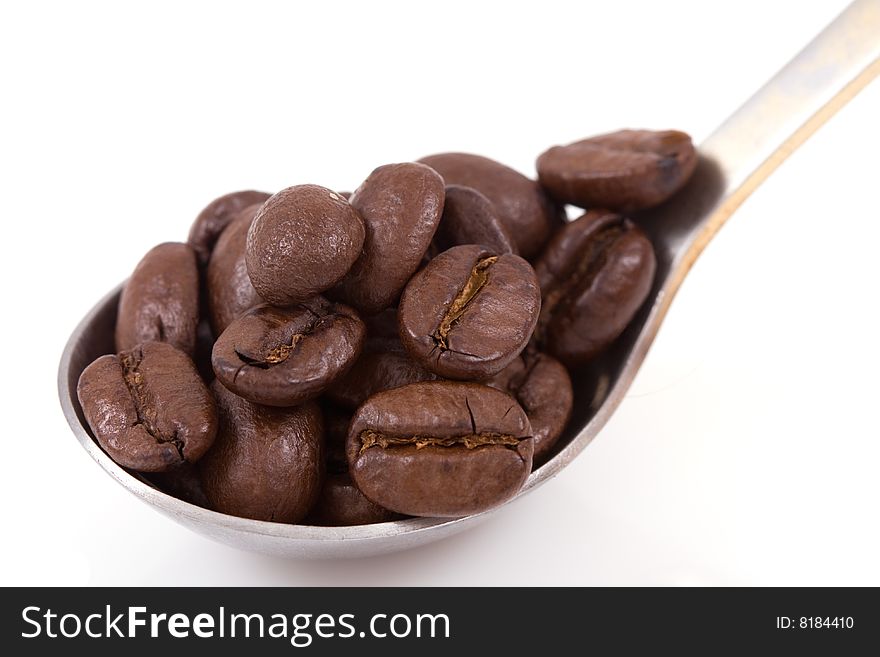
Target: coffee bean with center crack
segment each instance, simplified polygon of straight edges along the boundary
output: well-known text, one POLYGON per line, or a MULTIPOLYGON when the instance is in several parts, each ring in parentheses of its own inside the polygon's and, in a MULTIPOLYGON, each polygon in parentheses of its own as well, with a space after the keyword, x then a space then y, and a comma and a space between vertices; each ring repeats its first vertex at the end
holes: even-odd
POLYGON ((540 293, 534 271, 527 261, 513 254, 496 254, 479 245, 462 245, 448 250, 433 259, 411 279, 401 299, 398 313, 401 342, 413 358, 441 377, 457 379, 484 379, 500 371, 518 355, 527 344, 537 321, 541 305, 540 293))
POLYGON ((606 349, 624 330, 647 297, 651 287, 656 267, 655 253, 647 236, 630 220, 607 211, 590 211, 558 232, 534 265, 543 297, 541 314, 535 336, 539 345, 570 367, 576 367, 589 361, 606 349))
POLYGON ((361 350, 365 332, 363 323, 352 309, 342 304, 331 303, 322 297, 317 297, 289 308, 276 308, 267 304, 255 307, 234 321, 216 341, 211 359, 218 380, 231 391, 255 403, 277 406, 292 406, 316 397, 348 369, 356 360, 361 350))
POLYGON ((87 421, 100 445, 115 461, 124 467, 145 472, 157 472, 170 469, 184 462, 195 462, 205 453, 214 441, 217 429, 217 415, 214 401, 188 355, 167 344, 150 342, 115 355, 102 356, 87 367, 80 376, 77 388, 78 397, 87 421))
POLYGON ((531 470, 533 446, 528 418, 514 398, 496 389, 477 384, 453 382, 428 382, 413 384, 373 395, 355 414, 349 428, 346 449, 352 478, 364 495, 378 505, 407 515, 449 517, 478 513, 510 499, 522 486, 531 470))

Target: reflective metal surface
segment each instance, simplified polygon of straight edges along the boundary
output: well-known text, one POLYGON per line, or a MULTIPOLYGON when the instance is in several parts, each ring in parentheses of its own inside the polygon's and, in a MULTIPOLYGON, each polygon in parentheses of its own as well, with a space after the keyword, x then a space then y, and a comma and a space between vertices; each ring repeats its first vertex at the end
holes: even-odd
MULTIPOLYGON (((629 328, 608 353, 575 379, 576 405, 570 427, 552 458, 532 474, 518 496, 523 496, 557 474, 589 444, 621 402, 658 331, 672 299, 697 256, 721 226, 749 194, 813 132, 880 72, 880 0, 858 0, 723 124, 700 147, 701 159, 693 179, 670 203, 637 217, 652 239, 658 256, 657 276, 650 297, 629 328)), ((236 518, 194 506, 158 491, 143 479, 115 464, 92 440, 76 397, 76 384, 81 371, 98 356, 113 351, 113 335, 119 287, 102 299, 85 317, 70 338, 60 361, 58 385, 62 407, 76 437, 96 462, 129 491, 179 523, 210 538, 243 549, 296 558, 356 557, 402 550, 449 536, 481 521, 495 510, 459 519, 412 519, 361 527, 330 528, 280 524, 236 518)))

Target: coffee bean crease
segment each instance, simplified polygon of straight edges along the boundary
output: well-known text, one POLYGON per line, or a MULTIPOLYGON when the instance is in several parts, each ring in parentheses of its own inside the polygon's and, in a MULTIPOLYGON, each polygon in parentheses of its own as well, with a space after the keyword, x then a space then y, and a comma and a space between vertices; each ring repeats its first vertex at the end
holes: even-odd
POLYGON ((542 303, 543 311, 536 330, 536 336, 539 341, 544 339, 547 326, 557 313, 563 314, 579 291, 590 288, 592 281, 602 270, 607 260, 608 251, 617 239, 625 233, 624 218, 620 217, 618 222, 599 231, 589 242, 582 257, 570 264, 568 270, 559 277, 562 282, 554 289, 545 294, 542 303))
POLYGON ((183 453, 183 443, 176 430, 169 436, 163 434, 156 424, 157 414, 155 408, 151 408, 146 389, 144 378, 138 369, 143 359, 143 353, 140 348, 136 348, 126 353, 122 354, 120 359, 123 371, 123 379, 133 401, 137 420, 131 427, 140 425, 152 437, 159 443, 172 443, 178 451, 182 460, 186 460, 183 453))
POLYGON ((449 349, 448 344, 448 335, 454 325, 464 313, 469 305, 488 281, 490 267, 498 260, 498 256, 491 256, 479 259, 474 266, 469 277, 464 286, 450 305, 440 323, 432 336, 437 347, 444 351, 449 349))
POLYGON ((432 446, 448 448, 462 446, 469 450, 492 445, 499 445, 511 447, 517 446, 521 440, 513 436, 491 432, 486 432, 450 437, 437 437, 420 435, 402 436, 394 436, 371 430, 365 430, 360 437, 361 443, 360 454, 369 449, 375 447, 386 449, 397 447, 415 446, 417 450, 432 446))

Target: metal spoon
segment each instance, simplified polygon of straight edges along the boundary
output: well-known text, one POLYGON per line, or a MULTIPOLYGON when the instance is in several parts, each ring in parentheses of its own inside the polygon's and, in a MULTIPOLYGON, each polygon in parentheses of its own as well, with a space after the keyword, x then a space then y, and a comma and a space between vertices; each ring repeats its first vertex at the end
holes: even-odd
MULTIPOLYGON (((644 359, 679 286, 700 252, 741 203, 811 134, 880 72, 880 0, 856 0, 799 54, 700 145, 701 160, 689 185, 664 206, 638 217, 654 243, 658 259, 657 277, 649 300, 612 349, 575 381, 576 399, 593 401, 578 407, 560 449, 550 461, 532 473, 518 497, 526 494, 557 474, 588 445, 618 407, 644 359)), ((243 519, 199 508, 165 494, 113 462, 90 437, 76 397, 76 384, 81 371, 96 357, 112 350, 119 286, 98 303, 80 323, 71 336, 61 358, 58 383, 62 408, 75 435, 89 454, 124 487, 177 522, 215 540, 244 549, 276 555, 303 558, 357 557, 391 552, 417 546, 457 533, 487 517, 493 511, 458 519, 412 519, 359 527, 328 528, 281 524, 243 519)))

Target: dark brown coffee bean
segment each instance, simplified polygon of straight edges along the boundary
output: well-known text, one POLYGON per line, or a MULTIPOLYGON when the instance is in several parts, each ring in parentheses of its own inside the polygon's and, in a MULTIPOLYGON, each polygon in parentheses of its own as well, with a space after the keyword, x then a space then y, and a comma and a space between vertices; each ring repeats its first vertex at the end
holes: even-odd
POLYGON ((210 508, 210 504, 202 487, 198 465, 185 462, 164 472, 148 473, 143 476, 161 491, 188 503, 204 508, 210 508))
POLYGON ((573 143, 566 146, 555 146, 544 153, 537 159, 537 168, 540 182, 556 200, 586 208, 605 208, 625 212, 651 207, 665 201, 685 184, 695 169, 698 157, 690 137, 685 133, 672 131, 622 130, 573 143))
POLYGON ((298 522, 308 513, 316 500, 320 490, 323 466, 323 423, 319 407, 313 401, 287 410, 253 404, 230 392, 216 380, 211 387, 217 401, 220 423, 216 444, 200 465, 203 487, 212 508, 223 513, 251 519, 288 523, 298 522))
POLYGON ((232 323, 216 341, 211 362, 218 380, 231 391, 255 403, 277 406, 292 406, 317 396, 347 370, 356 360, 361 350, 365 332, 364 325, 352 309, 342 304, 331 303, 320 296, 283 310, 266 304, 251 309, 232 323))
POLYGON ((462 185, 475 189, 484 195, 493 205, 498 217, 516 241, 519 253, 528 259, 537 254, 556 229, 562 224, 563 216, 561 209, 552 202, 537 183, 505 165, 481 156, 464 153, 444 153, 425 157, 419 161, 435 169, 442 177, 447 185, 462 185))
POLYGON ((394 304, 410 276, 418 267, 433 237, 443 211, 444 189, 442 178, 430 168, 416 163, 389 164, 375 169, 351 197, 351 204, 359 211, 365 222, 366 230, 363 253, 345 278, 330 295, 369 315, 394 304))
POLYGON ((356 412, 349 429, 346 450, 352 478, 366 497, 381 506, 407 515, 455 517, 480 512, 500 504, 514 496, 524 483, 531 469, 533 448, 530 425, 525 413, 512 397, 495 389, 476 384, 449 382, 429 382, 413 384, 374 395, 356 412))
POLYGON ((591 211, 566 226, 555 235, 534 266, 543 296, 541 315, 536 333, 539 344, 570 368, 586 363, 604 350, 622 333, 650 292, 656 266, 655 254, 647 236, 629 219, 604 211, 591 211))
POLYGON ((573 402, 573 392, 571 380, 566 369, 560 362, 548 355, 526 349, 522 357, 518 357, 494 377, 486 381, 486 385, 505 391, 515 398, 525 411, 531 424, 534 443, 534 462, 538 464, 544 460, 563 432, 570 418, 573 402))
POLYGON ((247 270, 245 254, 245 246, 249 228, 262 204, 256 204, 244 209, 221 235, 213 251, 206 273, 207 302, 212 328, 216 336, 220 335, 230 323, 245 311, 264 302, 251 283, 247 270))
POLYGON ((196 251, 200 265, 204 266, 208 264, 213 249, 222 232, 241 210, 253 204, 261 204, 272 195, 263 192, 248 190, 227 194, 214 200, 200 212, 190 230, 188 244, 196 251))
POLYGON ((534 271, 528 262, 516 255, 508 254, 496 255, 482 246, 465 245, 452 248, 436 257, 414 276, 406 287, 399 306, 400 336, 405 348, 415 360, 442 377, 457 379, 483 379, 497 373, 513 360, 527 344, 535 327, 541 306, 540 293, 534 271))
POLYGON ((251 225, 246 242, 246 258, 248 274, 255 289, 262 298, 275 305, 285 306, 304 301, 330 288, 342 279, 360 254, 364 241, 364 224, 358 212, 342 197, 334 191, 315 185, 298 185, 280 191, 265 202, 251 225))
POLYGON ((443 214, 432 244, 435 254, 457 245, 472 244, 481 245, 498 254, 518 252, 515 242, 510 232, 497 216, 494 206, 488 198, 475 189, 459 185, 447 185, 443 214))
POLYGON ((182 352, 168 344, 151 342, 117 354, 102 356, 87 367, 80 376, 77 389, 78 397, 87 421, 101 447, 118 463, 124 467, 146 472, 164 471, 185 462, 195 462, 205 453, 214 441, 217 430, 217 414, 214 402, 190 358, 182 352))
POLYGON ((199 278, 195 252, 188 245, 181 243, 164 243, 150 250, 139 263, 124 288, 120 297, 115 337, 117 351, 126 351, 142 343, 150 341, 166 342, 192 356, 194 352, 199 316, 199 278))
POLYGON ((399 519, 400 515, 379 506, 369 500, 357 489, 348 472, 348 465, 345 453, 345 445, 350 419, 350 414, 326 404, 323 409, 326 430, 327 474, 317 502, 302 524, 325 526, 352 526, 378 523, 399 519))

